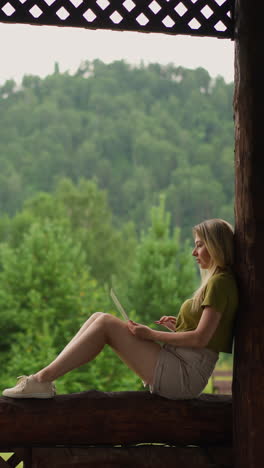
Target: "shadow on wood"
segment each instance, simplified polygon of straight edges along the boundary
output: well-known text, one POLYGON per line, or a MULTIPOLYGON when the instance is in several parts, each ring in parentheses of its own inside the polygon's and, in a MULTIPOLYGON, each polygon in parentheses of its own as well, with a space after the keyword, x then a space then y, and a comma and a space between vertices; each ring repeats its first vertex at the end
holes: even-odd
POLYGON ((196 467, 205 468, 232 468, 232 455, 230 447, 169 447, 147 446, 138 446, 140 447, 104 448, 91 447, 88 449, 79 448, 69 449, 60 448, 56 449, 39 448, 41 449, 33 449, 33 468, 59 468, 72 467, 85 468, 89 467, 94 468, 122 467, 129 468, 165 468, 163 467, 192 468, 196 467))

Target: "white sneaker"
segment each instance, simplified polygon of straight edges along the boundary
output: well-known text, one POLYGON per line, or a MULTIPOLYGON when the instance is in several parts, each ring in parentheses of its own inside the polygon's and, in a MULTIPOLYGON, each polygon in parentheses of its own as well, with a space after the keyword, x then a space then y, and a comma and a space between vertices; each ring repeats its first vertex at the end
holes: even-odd
POLYGON ((18 377, 18 382, 16 386, 12 388, 5 389, 3 392, 3 396, 14 398, 35 398, 44 399, 53 398, 56 394, 56 390, 55 385, 51 382, 47 382, 41 383, 37 382, 37 381, 33 375, 28 376, 24 376, 18 377))

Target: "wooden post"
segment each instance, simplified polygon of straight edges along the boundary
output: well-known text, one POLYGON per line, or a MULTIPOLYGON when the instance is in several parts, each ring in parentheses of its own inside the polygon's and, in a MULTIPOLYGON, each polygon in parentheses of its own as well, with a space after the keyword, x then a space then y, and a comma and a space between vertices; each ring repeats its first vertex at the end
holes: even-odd
POLYGON ((263 33, 264 0, 235 0, 235 94, 234 99, 235 121, 235 132, 236 200, 235 205, 236 227, 236 262, 240 288, 240 305, 236 333, 233 391, 234 403, 234 444, 235 468, 263 468, 264 414, 264 205, 264 129, 263 125, 264 101, 264 82, 262 68, 264 60, 263 33))

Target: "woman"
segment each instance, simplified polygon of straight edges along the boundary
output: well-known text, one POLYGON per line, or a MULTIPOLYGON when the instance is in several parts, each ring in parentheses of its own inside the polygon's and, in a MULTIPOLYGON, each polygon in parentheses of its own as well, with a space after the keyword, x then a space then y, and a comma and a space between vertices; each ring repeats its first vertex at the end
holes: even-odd
POLYGON ((52 398, 56 393, 53 381, 68 372, 94 359, 107 343, 117 353, 123 362, 143 380, 144 384, 149 386, 151 392, 172 399, 187 399, 197 397, 205 387, 217 361, 219 352, 232 353, 233 325, 238 302, 237 286, 232 271, 234 234, 230 224, 220 219, 206 220, 193 228, 195 245, 192 253, 202 271, 202 283, 191 299, 184 302, 177 317, 163 316, 156 322, 170 331, 158 331, 132 321, 125 322, 111 315, 100 312, 94 313, 84 324, 76 335, 52 363, 32 376, 23 376, 15 387, 3 391, 4 396, 16 398, 52 398))

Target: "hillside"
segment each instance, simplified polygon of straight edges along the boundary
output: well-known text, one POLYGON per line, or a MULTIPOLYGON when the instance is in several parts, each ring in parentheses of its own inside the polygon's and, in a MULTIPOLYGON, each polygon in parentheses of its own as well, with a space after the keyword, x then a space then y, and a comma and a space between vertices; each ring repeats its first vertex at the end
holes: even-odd
POLYGON ((120 60, 108 65, 97 60, 83 63, 75 74, 61 73, 56 64, 53 74, 43 79, 36 76, 25 76, 20 87, 10 79, 0 89, 0 212, 11 215, 20 210, 24 202, 40 191, 52 192, 61 178, 68 177, 76 184, 80 178, 89 179, 96 178, 99 186, 107 191, 108 198, 117 226, 128 220, 134 221, 138 231, 149 222, 150 207, 156 203, 161 192, 166 195, 166 208, 171 212, 173 224, 181 227, 185 235, 189 232, 190 226, 204 218, 223 217, 231 221, 233 217, 233 135, 232 104, 233 84, 228 84, 220 77, 213 81, 205 69, 190 70, 171 65, 163 66, 156 64, 134 67, 120 60))

